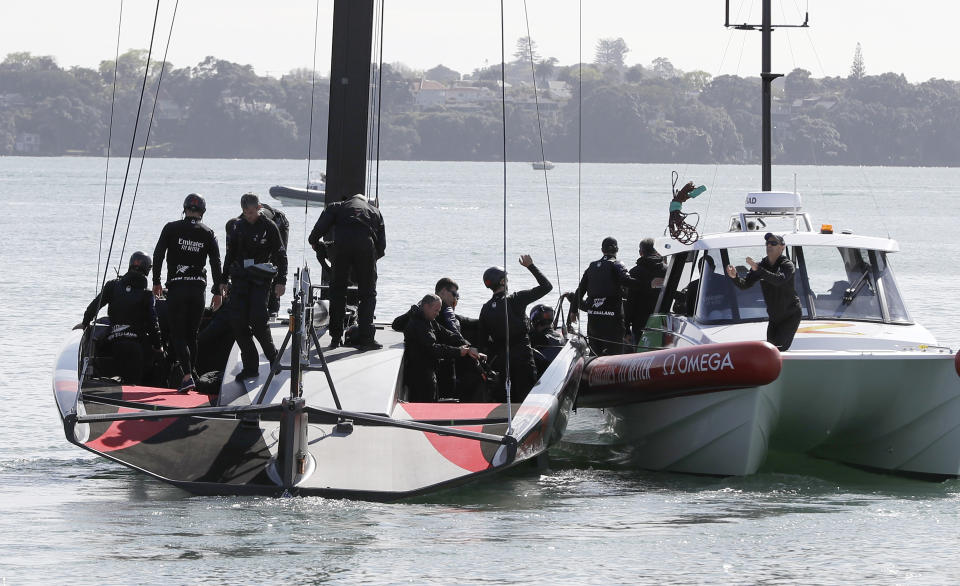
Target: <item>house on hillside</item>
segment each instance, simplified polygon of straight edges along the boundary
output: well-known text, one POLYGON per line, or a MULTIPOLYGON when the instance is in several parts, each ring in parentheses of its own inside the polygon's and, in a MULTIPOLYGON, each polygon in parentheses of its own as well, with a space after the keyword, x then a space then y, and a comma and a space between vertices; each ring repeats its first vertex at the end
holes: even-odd
POLYGON ((25 155, 36 154, 40 154, 40 135, 33 133, 21 132, 16 135, 14 147, 14 152, 25 155))
POLYGON ((447 88, 442 83, 435 81, 422 78, 415 85, 414 92, 414 102, 417 107, 422 108, 426 108, 444 105, 446 99, 446 94, 447 88))

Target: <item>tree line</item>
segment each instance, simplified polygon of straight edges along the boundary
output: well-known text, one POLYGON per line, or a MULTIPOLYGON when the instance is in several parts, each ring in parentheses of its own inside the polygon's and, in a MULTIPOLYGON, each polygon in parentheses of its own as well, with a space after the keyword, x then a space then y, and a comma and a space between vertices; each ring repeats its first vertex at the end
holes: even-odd
MULTIPOLYGON (((329 79, 314 78, 310 70, 294 70, 278 78, 257 75, 252 67, 210 57, 193 67, 152 64, 145 78, 146 51, 133 50, 96 68, 61 68, 52 57, 12 52, 0 64, 0 155, 103 155, 109 143, 113 156, 144 148, 148 120, 153 119, 147 148, 151 156, 246 158, 304 158, 310 141, 315 158, 325 157, 329 79), (139 108, 141 124, 135 138, 133 121, 139 108)), ((541 135, 547 160, 564 161, 613 162, 666 163, 758 163, 760 154, 760 78, 679 71, 664 57, 645 65, 624 66, 624 56, 629 50, 621 39, 601 39, 593 63, 561 67, 555 58, 541 58, 532 40, 520 39, 513 61, 506 66, 506 125, 508 158, 517 161, 539 160, 541 135), (549 82, 565 82, 568 93, 561 98, 546 90, 549 82)), ((900 74, 867 75, 859 52, 848 77, 813 78, 808 70, 796 69, 774 84, 774 162, 789 164, 919 165, 960 166, 960 82, 937 79, 911 84, 900 74)), ((502 158, 503 130, 499 64, 463 75, 441 65, 424 72, 393 63, 374 75, 381 83, 380 157, 385 159, 497 161, 502 158), (466 84, 492 92, 498 99, 468 103, 417 103, 418 84, 424 77, 447 85, 466 84)))

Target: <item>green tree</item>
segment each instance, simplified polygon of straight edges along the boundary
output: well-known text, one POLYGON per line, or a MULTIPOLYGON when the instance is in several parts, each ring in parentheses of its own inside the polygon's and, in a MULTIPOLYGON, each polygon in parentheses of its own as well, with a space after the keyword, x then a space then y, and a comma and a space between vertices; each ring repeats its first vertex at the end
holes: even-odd
POLYGON ((858 42, 856 46, 852 65, 851 65, 849 78, 856 80, 861 80, 866 74, 866 72, 861 49, 861 44, 858 42))
POLYGON ((626 55, 630 50, 623 38, 602 38, 597 41, 595 49, 595 56, 594 63, 598 65, 611 65, 620 68, 624 67, 624 60, 626 55))

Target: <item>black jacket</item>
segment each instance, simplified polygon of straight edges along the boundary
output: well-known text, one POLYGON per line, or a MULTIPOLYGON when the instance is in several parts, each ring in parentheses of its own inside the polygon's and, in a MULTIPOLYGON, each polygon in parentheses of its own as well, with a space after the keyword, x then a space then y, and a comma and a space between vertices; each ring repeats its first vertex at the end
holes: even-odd
POLYGON ((376 252, 377 258, 384 256, 386 243, 384 223, 380 210, 374 206, 361 193, 352 197, 325 207, 307 239, 315 250, 321 239, 334 229, 333 238, 337 246, 344 246, 352 248, 371 246, 376 252))
POLYGON ((660 294, 661 288, 650 287, 652 279, 665 277, 666 268, 660 255, 652 255, 638 258, 634 267, 630 269, 629 275, 641 283, 641 287, 634 289, 628 289, 625 307, 625 316, 628 321, 650 315, 653 311, 660 294))
POLYGON ((463 338, 438 324, 436 320, 428 321, 419 306, 414 305, 405 316, 407 320, 404 329, 405 356, 404 369, 404 379, 410 390, 414 400, 436 400, 438 392, 437 375, 438 360, 445 358, 455 358, 461 355, 459 347, 465 344, 463 338))
POLYGON ((782 255, 772 264, 765 256, 759 263, 758 270, 751 270, 745 278, 738 277, 732 280, 739 289, 748 289, 759 280, 768 315, 772 319, 777 319, 793 312, 801 310, 800 301, 795 289, 795 266, 786 256, 782 255))
POLYGON ((153 293, 147 289, 147 280, 145 276, 131 270, 121 277, 107 282, 101 291, 87 307, 83 317, 83 324, 90 323, 96 316, 101 307, 107 306, 111 327, 106 340, 111 341, 122 339, 141 339, 145 336, 157 348, 160 344, 160 330, 156 312, 153 293))
POLYGON ((214 232, 198 219, 188 217, 165 225, 158 240, 153 255, 153 285, 160 285, 164 258, 167 262, 167 286, 187 284, 204 286, 207 282, 206 264, 209 258, 213 280, 213 295, 219 294, 219 287, 224 281, 222 276, 220 251, 214 232))
POLYGON ((277 267, 277 276, 272 280, 274 284, 286 284, 287 262, 286 251, 276 224, 261 214, 253 224, 242 219, 238 221, 231 220, 227 225, 228 228, 226 254, 224 261, 223 273, 233 278, 244 278, 246 274, 244 259, 252 259, 254 264, 270 262, 277 267))
POLYGON ((589 315, 606 316, 623 316, 622 302, 622 291, 623 287, 628 287, 632 289, 639 289, 642 283, 630 276, 625 266, 613 256, 606 255, 600 259, 592 262, 584 272, 572 303, 572 311, 584 307, 589 315))
POLYGON ((480 312, 479 321, 478 344, 492 351, 501 349, 509 338, 509 345, 525 344, 530 345, 529 334, 530 324, 525 310, 529 304, 543 297, 552 290, 552 285, 534 264, 527 268, 537 280, 538 285, 532 289, 518 291, 505 296, 504 292, 497 293, 483 305, 480 312))

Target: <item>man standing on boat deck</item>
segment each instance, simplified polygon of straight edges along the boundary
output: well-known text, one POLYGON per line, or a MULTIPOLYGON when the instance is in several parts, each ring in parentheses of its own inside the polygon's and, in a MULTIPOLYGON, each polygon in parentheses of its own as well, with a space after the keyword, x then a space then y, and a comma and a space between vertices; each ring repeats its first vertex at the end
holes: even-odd
POLYGON ((629 270, 630 276, 641 282, 641 287, 637 289, 628 289, 625 307, 625 315, 627 327, 633 335, 634 344, 639 343, 642 332, 650 315, 652 314, 661 291, 666 271, 662 256, 655 250, 653 238, 644 238, 639 244, 639 256, 634 267, 629 270))
POLYGON ((625 326, 623 312, 623 288, 642 289, 643 283, 630 276, 626 268, 616 257, 618 250, 617 240, 612 237, 605 237, 601 244, 603 258, 590 263, 583 275, 571 304, 568 321, 572 323, 577 321, 579 308, 585 305, 588 315, 588 334, 590 344, 599 356, 624 353, 625 326))
POLYGON ((767 255, 759 264, 750 257, 746 257, 746 262, 751 268, 745 279, 739 276, 734 266, 728 264, 727 273, 739 289, 748 289, 759 280, 769 319, 767 330, 767 341, 776 346, 782 352, 788 350, 791 345, 802 317, 800 301, 795 289, 795 266, 784 254, 785 242, 783 237, 769 232, 764 235, 767 255))
POLYGON ((370 350, 382 347, 375 339, 373 321, 376 303, 377 260, 385 255, 385 232, 383 218, 378 208, 370 203, 364 194, 356 194, 346 200, 334 203, 325 207, 310 234, 308 240, 315 251, 322 246, 321 239, 333 230, 332 263, 332 278, 330 296, 330 321, 331 349, 342 345, 347 284, 348 277, 352 268, 358 287, 358 323, 360 335, 356 346, 362 350, 370 350))
POLYGON ((495 400, 505 400, 506 355, 508 351, 512 401, 522 402, 537 381, 537 372, 529 335, 530 325, 525 311, 529 304, 540 299, 552 290, 552 285, 533 263, 531 256, 524 253, 519 259, 519 263, 530 271, 539 284, 532 289, 519 291, 506 295, 507 276, 502 267, 490 267, 483 274, 484 285, 493 291, 492 297, 481 308, 479 319, 479 344, 487 347, 489 356, 497 355, 492 361, 493 367, 501 376, 495 400))
POLYGON ((285 292, 287 258, 279 230, 275 224, 260 213, 261 206, 258 197, 250 192, 241 196, 242 221, 234 222, 232 231, 227 235, 227 253, 224 260, 224 274, 228 275, 231 282, 229 291, 230 301, 227 305, 230 315, 231 326, 241 353, 243 368, 237 379, 256 378, 259 373, 259 360, 253 337, 259 342, 265 356, 271 364, 275 362, 277 353, 268 325, 268 301, 271 287, 278 298, 285 292))
POLYGON ((143 384, 146 375, 151 372, 152 356, 151 347, 159 353, 161 346, 161 335, 155 307, 154 295, 147 289, 147 277, 150 273, 151 259, 145 253, 138 251, 131 254, 127 274, 106 283, 101 291, 86 309, 82 321, 73 329, 83 329, 92 322, 101 308, 107 306, 110 328, 105 340, 105 347, 113 358, 123 382, 132 385, 143 384))
POLYGON ((183 203, 184 218, 164 225, 153 254, 153 294, 158 298, 162 295, 161 276, 165 255, 167 262, 167 300, 170 342, 181 368, 183 378, 178 391, 185 392, 195 389, 195 369, 197 357, 197 337, 205 303, 205 288, 207 283, 206 266, 208 259, 211 267, 213 284, 212 291, 212 307, 215 311, 220 306, 223 283, 219 246, 213 230, 201 222, 206 209, 205 199, 200 194, 192 193, 187 196, 183 203))

